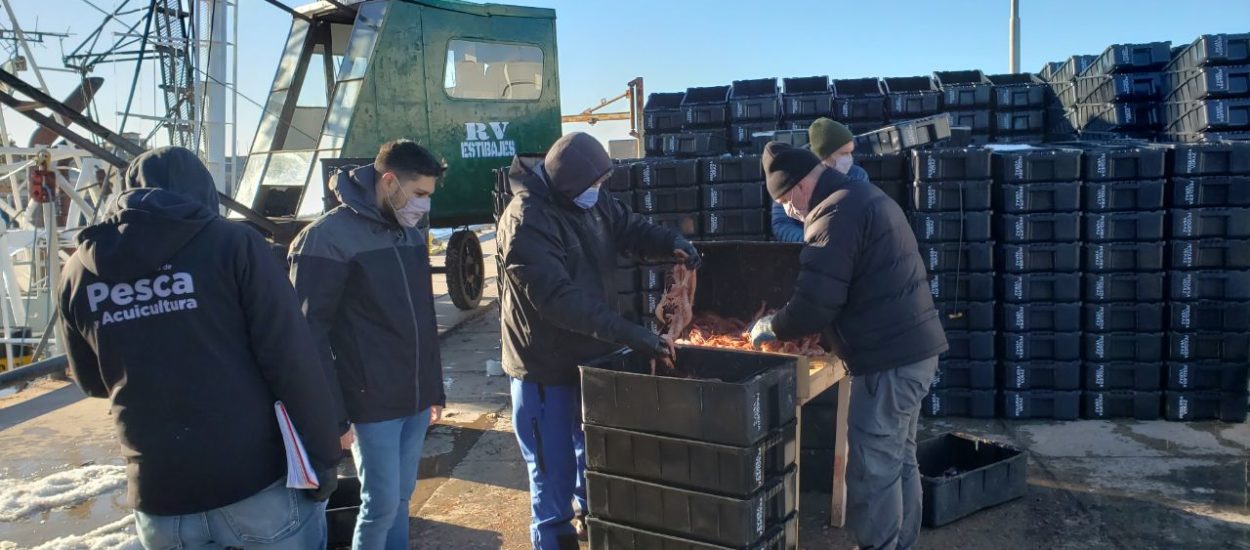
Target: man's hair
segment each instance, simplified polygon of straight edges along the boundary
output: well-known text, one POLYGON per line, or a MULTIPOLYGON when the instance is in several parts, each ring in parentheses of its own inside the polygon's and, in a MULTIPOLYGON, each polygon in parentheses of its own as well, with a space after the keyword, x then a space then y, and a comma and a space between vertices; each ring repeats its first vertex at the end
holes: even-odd
POLYGON ((426 149, 415 142, 407 139, 399 139, 386 142, 380 148, 374 162, 379 171, 388 171, 393 172, 405 179, 421 176, 440 177, 446 170, 446 165, 426 149))

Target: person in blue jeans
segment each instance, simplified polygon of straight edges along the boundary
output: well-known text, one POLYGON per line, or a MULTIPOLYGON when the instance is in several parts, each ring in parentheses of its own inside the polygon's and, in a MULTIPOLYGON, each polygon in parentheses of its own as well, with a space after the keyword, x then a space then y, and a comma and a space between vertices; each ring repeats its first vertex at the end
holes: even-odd
POLYGON ((409 546, 409 502, 416 485, 423 441, 429 425, 440 418, 445 398, 427 245, 418 225, 430 208, 430 197, 445 166, 428 151, 413 141, 398 140, 383 144, 373 164, 339 171, 332 186, 341 204, 305 228, 292 244, 290 252, 291 278, 320 355, 325 376, 339 389, 329 406, 338 412, 342 427, 354 426, 341 443, 351 448, 361 484, 361 506, 352 544, 355 550, 407 550, 409 546))
MULTIPOLYGON (((855 147, 854 136, 849 128, 842 123, 823 117, 813 122, 808 130, 809 146, 825 166, 837 170, 852 180, 869 182, 869 176, 863 168, 854 164, 853 155, 855 147)), ((774 238, 779 242, 802 243, 804 239, 804 218, 780 203, 774 202, 771 211, 771 226, 774 238)))

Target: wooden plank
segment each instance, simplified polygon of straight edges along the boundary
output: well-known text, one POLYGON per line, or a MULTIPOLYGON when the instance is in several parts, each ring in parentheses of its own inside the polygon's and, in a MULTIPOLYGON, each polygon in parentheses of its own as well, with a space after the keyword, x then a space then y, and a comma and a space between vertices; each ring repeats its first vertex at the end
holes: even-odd
POLYGON ((844 377, 838 385, 838 401, 836 417, 835 447, 834 451, 835 455, 833 478, 831 514, 831 525, 838 528, 844 527, 846 514, 846 467, 849 456, 848 433, 848 421, 851 396, 851 385, 852 381, 850 377, 844 377))

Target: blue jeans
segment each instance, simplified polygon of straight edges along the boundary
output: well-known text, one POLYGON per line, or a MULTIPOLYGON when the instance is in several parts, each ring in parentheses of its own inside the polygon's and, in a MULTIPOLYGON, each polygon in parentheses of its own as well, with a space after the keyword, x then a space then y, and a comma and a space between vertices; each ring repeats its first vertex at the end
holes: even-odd
POLYGON ((281 479, 259 493, 233 504, 206 512, 179 516, 157 516, 135 511, 136 526, 142 547, 149 550, 191 550, 233 548, 277 550, 303 550, 326 547, 326 533, 325 502, 314 502, 305 491, 285 488, 285 479, 281 479))
POLYGON ((580 392, 577 386, 542 385, 511 379, 514 430, 529 473, 532 517, 531 534, 533 548, 540 550, 554 550, 576 546, 576 532, 571 522, 574 517, 573 506, 574 500, 583 512, 587 511, 585 480, 585 439, 580 416, 580 392))
POLYGON ((415 415, 381 422, 353 424, 356 436, 352 451, 361 487, 361 505, 353 539, 352 550, 409 550, 409 503, 416 486, 424 439, 430 423, 431 410, 425 409, 415 415))

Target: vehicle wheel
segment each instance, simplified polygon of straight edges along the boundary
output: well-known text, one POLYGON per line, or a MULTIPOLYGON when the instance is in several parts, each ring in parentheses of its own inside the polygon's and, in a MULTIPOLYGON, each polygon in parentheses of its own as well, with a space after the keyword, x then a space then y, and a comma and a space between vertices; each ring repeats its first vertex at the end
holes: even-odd
POLYGON ((450 297, 456 307, 462 310, 470 310, 479 306, 484 288, 484 260, 480 242, 476 234, 470 230, 460 230, 452 233, 446 248, 446 274, 450 297))

